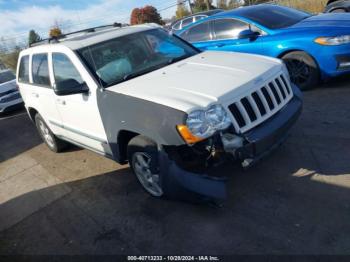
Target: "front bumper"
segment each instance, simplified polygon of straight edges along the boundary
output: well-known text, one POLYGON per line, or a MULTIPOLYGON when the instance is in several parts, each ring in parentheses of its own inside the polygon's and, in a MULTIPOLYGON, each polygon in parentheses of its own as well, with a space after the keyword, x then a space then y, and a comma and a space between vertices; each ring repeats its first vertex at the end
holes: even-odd
MULTIPOLYGON (((176 163, 175 157, 162 150, 160 154, 160 162, 161 182, 165 195, 171 198, 189 200, 201 198, 208 199, 225 199, 227 194, 226 189, 226 182, 229 177, 221 176, 221 167, 215 167, 200 173, 186 170, 176 163)), ((301 113, 302 109, 302 95, 299 89, 295 86, 292 87, 295 95, 289 103, 276 114, 267 121, 245 134, 244 138, 246 142, 243 147, 236 150, 236 159, 242 162, 243 167, 247 168, 253 165, 263 158, 268 155, 282 143, 287 137, 290 129, 294 125, 301 113)))
POLYGON ((313 50, 312 54, 316 59, 321 71, 321 75, 323 79, 326 79, 339 76, 350 73, 350 65, 349 67, 350 59, 350 44, 343 44, 345 45, 333 46, 321 46, 317 45, 313 50))

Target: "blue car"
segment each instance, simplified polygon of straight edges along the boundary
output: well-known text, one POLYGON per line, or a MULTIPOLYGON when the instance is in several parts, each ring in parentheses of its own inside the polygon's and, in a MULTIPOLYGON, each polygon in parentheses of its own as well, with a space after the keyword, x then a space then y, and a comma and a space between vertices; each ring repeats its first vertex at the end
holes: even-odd
POLYGON ((291 76, 291 80, 303 90, 309 89, 317 85, 319 81, 344 74, 350 73, 350 14, 330 14, 314 15, 291 8, 275 5, 263 4, 254 6, 240 8, 215 15, 201 20, 179 31, 177 35, 202 50, 230 51, 251 53, 269 56, 283 59, 286 63, 291 76))

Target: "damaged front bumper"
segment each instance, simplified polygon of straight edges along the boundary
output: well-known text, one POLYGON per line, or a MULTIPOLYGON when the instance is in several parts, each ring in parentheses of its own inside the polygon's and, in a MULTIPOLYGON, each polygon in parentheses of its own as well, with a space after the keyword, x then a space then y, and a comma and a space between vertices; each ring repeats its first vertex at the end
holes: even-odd
MULTIPOLYGON (((178 159, 182 157, 182 153, 175 150, 162 150, 160 157, 161 181, 165 195, 171 198, 182 199, 187 199, 199 198, 225 200, 227 194, 226 189, 226 182, 228 178, 220 176, 219 172, 216 167, 211 167, 201 171, 185 168, 180 164, 178 159)), ((241 162, 244 169, 250 167, 268 155, 282 144, 287 137, 290 129, 294 125, 301 113, 302 109, 302 95, 298 88, 294 86, 293 89, 295 95, 288 104, 272 117, 259 126, 240 136, 243 142, 242 146, 227 153, 221 139, 217 139, 215 147, 220 150, 220 146, 225 151, 225 155, 231 155, 237 161, 241 162)))

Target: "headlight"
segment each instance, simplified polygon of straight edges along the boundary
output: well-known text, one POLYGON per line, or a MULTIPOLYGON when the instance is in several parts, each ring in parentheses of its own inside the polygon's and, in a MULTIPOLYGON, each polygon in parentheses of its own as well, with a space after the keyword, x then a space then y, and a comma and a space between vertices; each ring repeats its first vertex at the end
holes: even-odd
POLYGON ((332 46, 346 44, 350 43, 350 35, 342 35, 344 36, 330 37, 320 37, 314 40, 317 43, 321 45, 325 45, 332 46))
POLYGON ((214 105, 206 110, 200 110, 194 111, 189 114, 187 119, 186 124, 191 133, 195 136, 202 138, 206 138, 214 134, 216 131, 226 129, 231 123, 226 111, 221 105, 214 105))

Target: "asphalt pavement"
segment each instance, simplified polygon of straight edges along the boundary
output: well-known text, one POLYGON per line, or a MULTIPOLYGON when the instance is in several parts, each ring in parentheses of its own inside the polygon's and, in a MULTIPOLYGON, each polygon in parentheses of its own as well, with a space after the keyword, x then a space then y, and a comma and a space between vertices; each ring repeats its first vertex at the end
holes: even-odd
POLYGON ((157 200, 146 194, 139 185, 127 165, 121 166, 92 152, 74 147, 61 154, 54 154, 42 143, 33 125, 23 110, 0 117, 0 254, 66 254, 70 255, 83 254, 185 254, 277 254, 350 254, 350 77, 330 82, 319 88, 304 93, 304 111, 286 143, 271 156, 248 171, 244 171, 237 167, 227 166, 223 172, 230 174, 229 197, 222 208, 173 201, 157 200))

